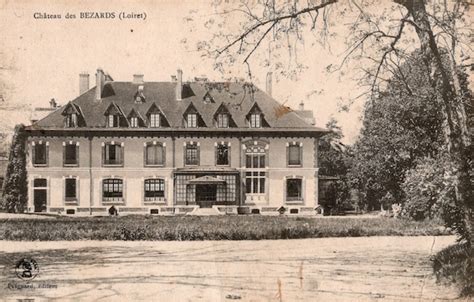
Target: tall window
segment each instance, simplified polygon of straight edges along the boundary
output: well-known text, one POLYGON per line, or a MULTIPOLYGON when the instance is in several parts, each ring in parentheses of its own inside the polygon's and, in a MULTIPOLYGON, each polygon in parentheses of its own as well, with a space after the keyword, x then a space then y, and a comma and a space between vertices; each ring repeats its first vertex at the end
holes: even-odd
POLYGON ((228 144, 224 143, 219 143, 216 148, 216 165, 229 165, 229 148, 228 144))
POLYGON ((197 114, 195 113, 190 113, 188 114, 187 115, 187 122, 186 126, 189 128, 196 128, 197 126, 197 114))
POLYGON ((165 164, 165 155, 164 144, 158 143, 147 143, 145 149, 145 164, 148 165, 159 165, 161 166, 165 164))
POLYGON ((103 154, 104 161, 104 165, 122 165, 123 163, 123 149, 121 145, 117 144, 116 144, 109 143, 105 144, 103 149, 104 155, 103 154))
POLYGON ((261 114, 259 113, 252 113, 250 116, 250 127, 253 128, 260 128, 261 126, 261 114))
POLYGON ((217 127, 220 128, 228 128, 229 126, 229 118, 228 114, 222 113, 217 115, 217 127))
POLYGON ((266 153, 264 147, 256 145, 246 148, 246 170, 245 179, 246 189, 246 193, 251 194, 265 194, 266 171, 265 173, 266 159, 266 153))
POLYGON ((138 126, 138 117, 134 116, 135 117, 131 117, 130 120, 130 127, 135 128, 139 127, 138 126))
POLYGON ((199 165, 199 146, 196 144, 187 143, 185 149, 185 165, 199 165))
POLYGON ((158 113, 153 113, 149 115, 150 123, 150 127, 160 127, 160 114, 158 113))
POLYGON ((123 197, 123 180, 121 179, 116 179, 110 178, 112 179, 104 179, 102 185, 102 191, 103 199, 106 200, 110 201, 115 200, 121 200, 123 197))
POLYGON ((290 143, 288 147, 288 165, 293 166, 300 166, 302 163, 302 148, 300 144, 296 143, 290 143))
POLYGON ((77 143, 66 143, 64 147, 64 165, 78 165, 78 146, 75 144, 77 143))
POLYGON ((286 184, 286 200, 289 201, 300 201, 303 199, 302 192, 302 179, 298 178, 294 178, 296 179, 287 179, 286 184))
POLYGON ((33 146, 33 164, 36 165, 47 165, 47 144, 41 142, 39 143, 35 143, 33 146))
POLYGON ((107 126, 110 127, 119 127, 119 115, 115 114, 115 115, 110 114, 112 115, 108 115, 108 119, 107 126))
POLYGON ((164 198, 165 194, 165 183, 164 179, 146 179, 144 183, 144 189, 145 201, 147 201, 156 200, 160 198, 164 198))
POLYGON ((77 199, 77 179, 75 178, 66 178, 65 181, 65 200, 68 201, 76 201, 77 199))
POLYGON ((66 127, 70 128, 77 127, 78 123, 77 122, 77 115, 76 113, 66 114, 66 127))

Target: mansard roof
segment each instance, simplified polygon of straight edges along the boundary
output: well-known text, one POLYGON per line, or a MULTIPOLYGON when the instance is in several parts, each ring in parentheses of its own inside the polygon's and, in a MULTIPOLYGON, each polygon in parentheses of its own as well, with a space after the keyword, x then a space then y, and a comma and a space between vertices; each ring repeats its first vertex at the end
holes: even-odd
MULTIPOLYGON (((75 108, 79 108, 88 128, 106 128, 105 113, 113 108, 119 111, 122 116, 127 116, 133 109, 142 116, 146 116, 151 104, 155 104, 166 118, 171 128, 184 128, 183 122, 183 115, 192 103, 202 118, 207 128, 217 128, 214 122, 215 114, 220 107, 224 105, 235 124, 237 128, 249 128, 246 117, 252 108, 258 106, 270 128, 293 129, 306 129, 312 131, 325 131, 325 129, 315 127, 309 124, 295 112, 291 111, 279 115, 277 110, 283 106, 267 94, 256 87, 249 88, 249 83, 229 82, 214 82, 210 83, 194 82, 187 82, 183 84, 183 96, 181 101, 176 101, 175 94, 176 82, 147 82, 143 83, 147 98, 145 103, 135 103, 134 98, 137 91, 137 83, 110 81, 105 83, 101 100, 96 100, 95 89, 91 89, 71 101, 75 108), (203 102, 203 98, 207 95, 211 96, 214 102, 203 102)), ((59 128, 64 127, 64 118, 61 114, 61 110, 57 110, 34 124, 34 128, 59 128)))

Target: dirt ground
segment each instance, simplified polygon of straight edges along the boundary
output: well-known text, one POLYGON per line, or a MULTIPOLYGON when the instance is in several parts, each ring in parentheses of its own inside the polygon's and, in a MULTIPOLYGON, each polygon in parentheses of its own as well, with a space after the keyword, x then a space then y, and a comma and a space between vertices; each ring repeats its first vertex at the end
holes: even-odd
POLYGON ((22 298, 32 298, 36 301, 55 299, 59 301, 135 301, 139 300, 156 301, 378 301, 434 301, 451 300, 457 297, 456 290, 436 284, 430 264, 430 255, 455 241, 453 236, 438 237, 386 237, 251 241, 153 242, 84 241, 66 242, 0 242, 0 300, 15 301, 22 298), (28 283, 16 277, 14 265, 22 257, 31 257, 37 261, 40 271, 36 278, 28 283), (34 287, 18 289, 26 284, 34 287))

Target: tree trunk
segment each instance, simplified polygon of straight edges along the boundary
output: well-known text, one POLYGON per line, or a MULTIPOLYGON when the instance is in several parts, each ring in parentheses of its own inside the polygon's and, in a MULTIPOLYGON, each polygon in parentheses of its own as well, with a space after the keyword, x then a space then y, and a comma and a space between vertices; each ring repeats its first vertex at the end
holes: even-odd
POLYGON ((457 185, 455 192, 456 204, 464 210, 464 220, 465 234, 461 234, 468 242, 472 247, 474 243, 474 219, 473 215, 474 211, 474 204, 471 187, 470 174, 470 144, 467 122, 465 115, 464 105, 462 101, 462 95, 458 95, 459 91, 451 82, 448 72, 443 64, 442 58, 431 27, 426 10, 424 0, 395 0, 395 2, 400 4, 407 8, 413 18, 415 28, 421 44, 421 49, 425 57, 429 68, 434 68, 435 74, 439 74, 441 78, 441 88, 440 95, 444 108, 445 123, 448 151, 456 169, 457 185))

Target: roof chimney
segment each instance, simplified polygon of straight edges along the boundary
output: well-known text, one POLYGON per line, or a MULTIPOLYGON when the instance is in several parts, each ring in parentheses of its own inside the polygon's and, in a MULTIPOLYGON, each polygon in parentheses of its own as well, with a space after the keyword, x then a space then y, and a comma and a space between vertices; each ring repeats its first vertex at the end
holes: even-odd
POLYGON ((182 99, 182 88, 183 90, 182 81, 182 77, 183 73, 181 69, 178 69, 177 71, 177 75, 176 92, 176 99, 177 101, 181 101, 182 99))
POLYGON ((96 100, 101 100, 103 89, 105 82, 105 75, 102 69, 100 68, 98 68, 96 74, 96 100))
POLYGON ((266 93, 270 96, 272 96, 272 72, 268 72, 266 78, 266 93))
POLYGON ((57 104, 56 100, 53 98, 52 98, 49 103, 50 104, 50 108, 53 109, 57 108, 58 107, 57 104))
POLYGON ((89 90, 89 75, 87 72, 83 72, 79 74, 79 95, 81 95, 87 91, 89 90))
POLYGON ((304 110, 304 103, 302 100, 299 105, 299 110, 302 111, 304 110))
POLYGON ((143 84, 144 82, 144 75, 142 74, 134 74, 133 77, 133 83, 136 84, 143 84))

